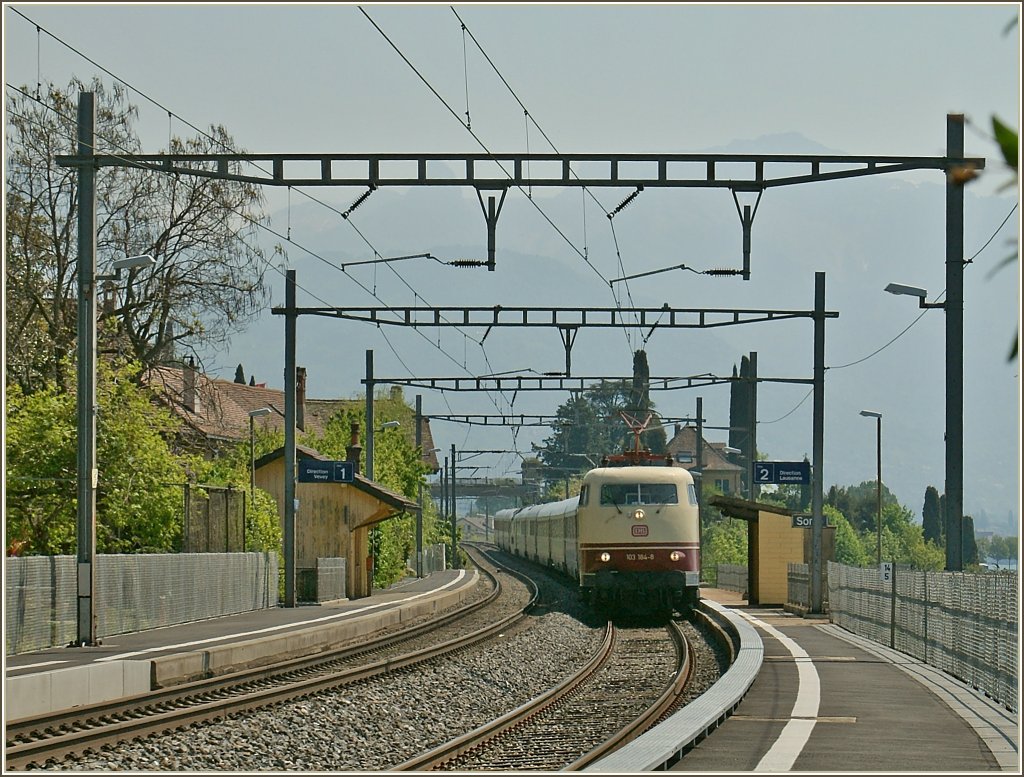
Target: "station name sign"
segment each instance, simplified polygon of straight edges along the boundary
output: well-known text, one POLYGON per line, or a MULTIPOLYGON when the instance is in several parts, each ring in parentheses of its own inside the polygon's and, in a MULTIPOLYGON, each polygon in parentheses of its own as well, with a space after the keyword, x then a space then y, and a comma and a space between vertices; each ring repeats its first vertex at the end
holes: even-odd
POLYGON ((354 483, 354 463, 346 461, 329 461, 302 459, 298 463, 298 483, 354 483))
MULTIPOLYGON (((809 528, 813 528, 813 516, 810 514, 798 514, 792 514, 792 528, 801 528, 805 529, 809 528)), ((823 527, 829 526, 828 517, 823 515, 822 518, 822 523, 823 527)))
POLYGON ((806 461, 794 462, 768 461, 755 461, 754 466, 754 482, 760 484, 809 484, 811 480, 811 471, 810 462, 806 461))

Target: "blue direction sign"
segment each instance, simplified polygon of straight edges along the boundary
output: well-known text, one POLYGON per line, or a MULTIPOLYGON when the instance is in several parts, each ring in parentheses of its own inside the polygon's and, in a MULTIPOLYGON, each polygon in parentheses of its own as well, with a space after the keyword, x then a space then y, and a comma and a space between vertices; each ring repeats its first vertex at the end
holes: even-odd
POLYGON ((306 459, 301 459, 298 463, 298 482, 307 483, 354 483, 354 466, 352 462, 342 461, 326 461, 306 459))
POLYGON ((754 466, 754 482, 760 484, 809 484, 811 480, 810 462, 805 461, 793 462, 755 461, 754 466))

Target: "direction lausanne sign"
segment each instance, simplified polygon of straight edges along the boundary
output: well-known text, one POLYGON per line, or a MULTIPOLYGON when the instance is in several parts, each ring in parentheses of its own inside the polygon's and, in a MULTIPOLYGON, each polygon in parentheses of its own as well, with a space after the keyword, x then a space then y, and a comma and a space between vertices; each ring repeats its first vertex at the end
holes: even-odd
POLYGON ((754 466, 754 482, 760 484, 808 484, 812 481, 809 461, 790 462, 755 461, 754 466))
POLYGON ((342 461, 329 461, 306 459, 301 459, 298 463, 298 482, 305 483, 354 483, 354 466, 352 462, 342 461))

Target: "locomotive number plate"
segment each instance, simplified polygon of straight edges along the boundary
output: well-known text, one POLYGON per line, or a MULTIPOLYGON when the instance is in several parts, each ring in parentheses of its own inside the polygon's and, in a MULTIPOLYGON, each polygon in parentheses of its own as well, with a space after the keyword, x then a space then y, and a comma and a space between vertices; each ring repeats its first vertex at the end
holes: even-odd
POLYGON ((648 526, 641 524, 631 526, 632 536, 637 537, 643 537, 648 536, 649 530, 648 526))
POLYGON ((627 561, 653 561, 655 557, 653 553, 639 553, 635 554, 631 553, 626 553, 625 557, 627 561))

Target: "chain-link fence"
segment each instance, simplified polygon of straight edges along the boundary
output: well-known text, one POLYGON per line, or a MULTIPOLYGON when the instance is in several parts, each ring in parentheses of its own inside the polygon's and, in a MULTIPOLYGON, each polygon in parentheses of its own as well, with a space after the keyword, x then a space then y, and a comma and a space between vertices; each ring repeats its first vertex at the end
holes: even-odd
MULTIPOLYGON (((96 556, 94 612, 97 638, 277 606, 277 555, 272 553, 185 553, 132 555, 104 554, 96 556)), ((68 644, 77 637, 76 603, 77 599, 76 558, 72 556, 6 558, 5 601, 5 651, 8 655, 68 644)))
POLYGON ((1017 573, 981 573, 923 572, 895 565, 891 580, 883 581, 877 568, 856 568, 828 562, 829 611, 832 622, 852 632, 915 657, 968 683, 1015 712, 1018 706, 1018 682, 1019 578, 1017 573))

